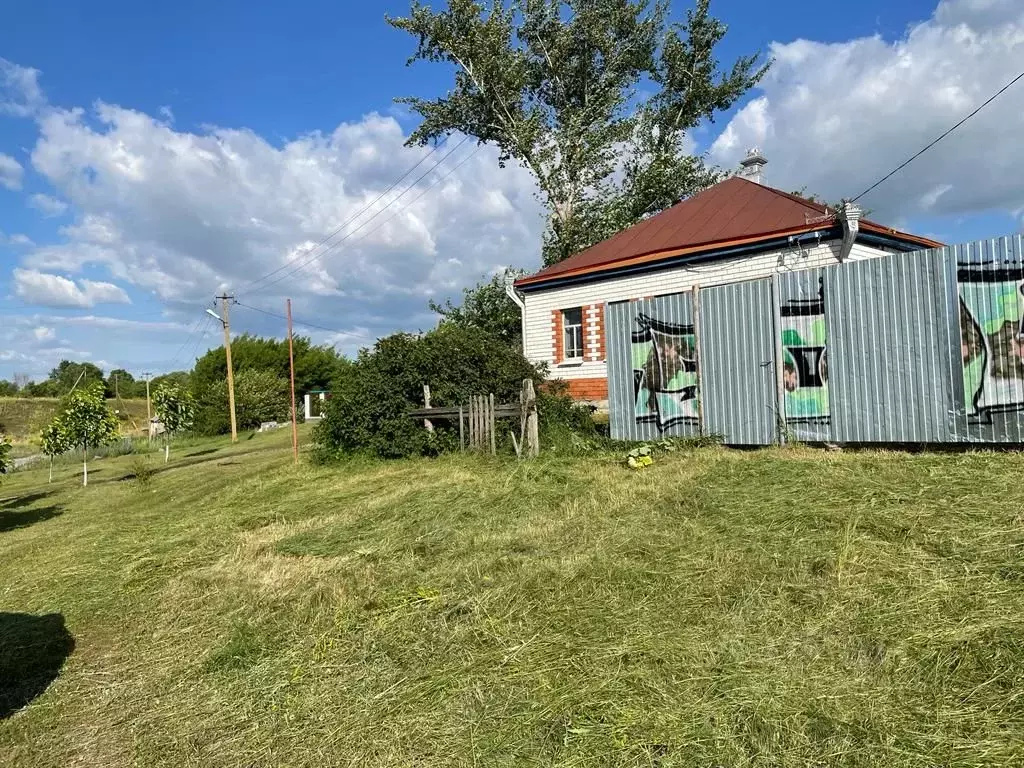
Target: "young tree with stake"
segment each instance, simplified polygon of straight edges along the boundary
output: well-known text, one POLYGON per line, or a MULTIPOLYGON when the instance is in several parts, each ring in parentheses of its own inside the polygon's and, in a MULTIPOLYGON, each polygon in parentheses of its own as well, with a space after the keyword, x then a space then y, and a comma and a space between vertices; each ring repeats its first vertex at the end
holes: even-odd
POLYGON ((165 441, 165 463, 169 461, 169 449, 170 441, 174 435, 192 428, 195 416, 195 402, 192 394, 188 391, 170 384, 158 386, 152 396, 156 413, 164 427, 165 441))
POLYGON ((115 415, 106 405, 102 383, 97 383, 85 388, 76 389, 64 398, 60 411, 54 421, 66 441, 67 445, 83 449, 83 487, 88 485, 88 469, 87 462, 89 449, 111 442, 118 435, 118 423, 115 415))
POLYGON ((54 458, 70 451, 74 446, 69 442, 67 433, 59 413, 50 424, 41 431, 41 450, 49 459, 49 475, 48 482, 52 482, 53 466, 54 458))

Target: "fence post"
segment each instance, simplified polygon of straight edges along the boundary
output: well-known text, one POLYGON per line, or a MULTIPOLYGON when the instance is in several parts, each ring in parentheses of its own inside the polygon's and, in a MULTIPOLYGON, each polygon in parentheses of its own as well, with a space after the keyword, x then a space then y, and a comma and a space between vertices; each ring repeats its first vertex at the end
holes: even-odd
POLYGON ((784 356, 782 340, 781 301, 781 282, 779 274, 774 272, 771 279, 773 351, 773 366, 775 382, 775 406, 777 441, 779 445, 784 445, 786 441, 785 381, 784 376, 784 356))
POLYGON ((496 455, 495 415, 495 405, 494 394, 492 393, 488 395, 489 415, 490 450, 492 455, 496 455))
POLYGON ((706 434, 706 428, 704 416, 704 405, 703 401, 704 393, 702 383, 702 358, 700 304, 700 289, 699 284, 695 284, 692 289, 692 307, 694 334, 694 350, 696 361, 696 380, 697 394, 696 403, 698 427, 698 433, 702 436, 706 434))
POLYGON ((532 379, 525 379, 523 386, 524 409, 526 410, 527 453, 528 457, 535 457, 539 455, 539 427, 536 396, 532 379))
MULTIPOLYGON (((424 407, 428 409, 431 408, 431 396, 429 384, 423 384, 424 407)), ((434 427, 432 421, 428 419, 424 419, 424 425, 428 432, 433 433, 434 431, 434 427)))
POLYGON ((460 403, 459 410, 459 429, 460 447, 460 451, 465 451, 464 426, 463 406, 460 403))

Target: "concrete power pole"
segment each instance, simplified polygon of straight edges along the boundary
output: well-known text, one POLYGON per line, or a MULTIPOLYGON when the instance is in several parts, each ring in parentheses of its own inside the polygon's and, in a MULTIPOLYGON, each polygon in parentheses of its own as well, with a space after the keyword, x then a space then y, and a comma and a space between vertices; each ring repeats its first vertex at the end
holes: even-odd
POLYGON ((238 442, 233 371, 231 348, 229 313, 229 302, 233 301, 234 297, 225 293, 220 296, 214 297, 221 301, 221 315, 217 316, 211 309, 206 311, 220 320, 224 331, 224 341, 226 356, 229 403, 232 442, 238 442))

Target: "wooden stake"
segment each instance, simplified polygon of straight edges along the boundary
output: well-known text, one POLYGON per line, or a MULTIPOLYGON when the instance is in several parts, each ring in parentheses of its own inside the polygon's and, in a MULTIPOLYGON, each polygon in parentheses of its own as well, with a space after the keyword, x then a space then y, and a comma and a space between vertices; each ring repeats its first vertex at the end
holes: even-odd
POLYGON ((490 440, 490 450, 492 455, 496 455, 495 413, 494 409, 495 405, 494 394, 491 393, 488 400, 489 424, 488 424, 490 440))
POLYGON ((460 451, 465 451, 464 424, 463 406, 461 404, 459 407, 459 431, 460 447, 460 451))
POLYGON ((527 455, 530 457, 535 457, 539 455, 540 448, 539 439, 539 425, 535 391, 532 379, 526 379, 524 382, 524 394, 525 406, 527 409, 527 455))
POLYGON ((291 397, 291 406, 292 428, 293 447, 294 463, 298 464, 299 459, 297 425, 297 413, 295 387, 295 377, 291 302, 290 298, 286 300, 287 314, 287 323, 289 350, 291 397))

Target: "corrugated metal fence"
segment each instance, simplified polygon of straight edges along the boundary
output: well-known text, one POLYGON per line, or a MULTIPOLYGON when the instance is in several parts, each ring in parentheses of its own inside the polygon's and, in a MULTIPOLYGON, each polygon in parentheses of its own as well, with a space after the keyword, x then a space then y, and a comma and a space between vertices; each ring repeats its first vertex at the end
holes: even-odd
POLYGON ((763 445, 790 439, 843 443, 1024 443, 1024 237, 1015 236, 777 275, 773 278, 705 288, 697 291, 608 305, 606 321, 612 435, 619 439, 648 440, 664 435, 716 434, 735 445, 763 445))

